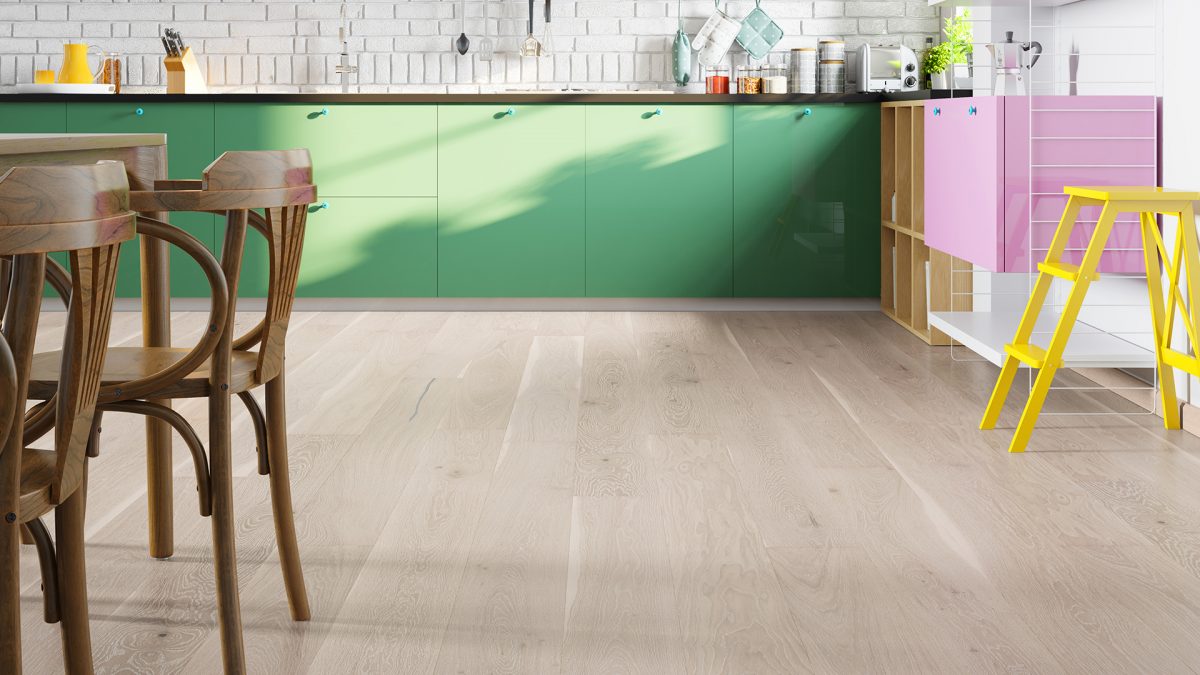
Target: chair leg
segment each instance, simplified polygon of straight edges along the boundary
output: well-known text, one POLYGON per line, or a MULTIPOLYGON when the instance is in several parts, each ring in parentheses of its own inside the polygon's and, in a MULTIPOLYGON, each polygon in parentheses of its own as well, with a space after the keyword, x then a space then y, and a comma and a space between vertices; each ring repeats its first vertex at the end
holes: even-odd
POLYGON ((87 596, 86 573, 84 555, 84 531, 87 471, 85 462, 84 474, 80 487, 55 509, 57 552, 56 560, 59 580, 59 608, 65 670, 70 675, 89 674, 93 672, 87 596))
POLYGON ((42 584, 44 607, 44 621, 51 624, 58 623, 60 619, 59 608, 58 574, 54 544, 43 522, 36 518, 25 524, 23 531, 27 532, 38 553, 42 584))
POLYGON ((311 616, 296 537, 290 485, 287 449, 286 410, 286 390, 283 372, 266 384, 267 446, 271 497, 277 543, 286 591, 293 621, 308 621, 311 616))
POLYGON ((249 391, 238 393, 239 398, 243 403, 251 419, 256 438, 258 465, 258 473, 265 476, 270 472, 267 448, 268 443, 265 416, 257 401, 249 391))
POLYGON ((246 673, 237 571, 231 455, 230 420, 230 396, 226 391, 210 394, 210 472, 212 508, 211 524, 212 528, 218 621, 221 638, 224 672, 228 675, 238 675, 246 673))

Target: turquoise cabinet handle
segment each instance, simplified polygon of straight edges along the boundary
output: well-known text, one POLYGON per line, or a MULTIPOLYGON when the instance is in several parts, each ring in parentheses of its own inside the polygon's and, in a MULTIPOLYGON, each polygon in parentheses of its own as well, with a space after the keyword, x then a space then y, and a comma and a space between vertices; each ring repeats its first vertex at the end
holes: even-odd
POLYGON ((656 116, 662 116, 663 112, 662 108, 656 108, 653 114, 656 116))
POLYGON ((143 108, 139 107, 135 109, 134 114, 137 116, 143 116, 144 112, 143 108))
POLYGON ((515 108, 511 107, 510 107, 505 110, 505 115, 511 117, 511 116, 515 116, 516 112, 515 108))
POLYGON ((330 204, 326 201, 322 201, 318 207, 320 209, 328 209, 330 204))
POLYGON ((327 201, 323 201, 323 202, 309 206, 308 211, 310 213, 316 212, 320 210, 324 210, 329 208, 329 204, 327 201))
POLYGON ((977 115, 977 107, 975 106, 970 106, 968 109, 968 114, 969 116, 973 116, 977 115))
POLYGON ((814 113, 813 112, 811 108, 805 108, 802 114, 806 117, 810 116, 814 113))
POLYGON ((940 116, 941 114, 941 108, 939 107, 935 107, 933 113, 934 111, 934 116, 940 116))
POLYGON ((328 108, 322 108, 319 113, 322 116, 328 116, 329 112, 328 108))

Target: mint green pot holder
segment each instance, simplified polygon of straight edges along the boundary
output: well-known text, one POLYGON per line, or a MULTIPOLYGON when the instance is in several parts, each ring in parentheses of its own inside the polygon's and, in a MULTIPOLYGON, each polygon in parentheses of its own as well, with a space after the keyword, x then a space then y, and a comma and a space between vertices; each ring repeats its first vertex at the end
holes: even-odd
POLYGON ((763 59, 783 37, 783 30, 760 7, 760 0, 756 0, 756 8, 746 15, 742 22, 742 26, 736 39, 739 45, 755 59, 763 59))

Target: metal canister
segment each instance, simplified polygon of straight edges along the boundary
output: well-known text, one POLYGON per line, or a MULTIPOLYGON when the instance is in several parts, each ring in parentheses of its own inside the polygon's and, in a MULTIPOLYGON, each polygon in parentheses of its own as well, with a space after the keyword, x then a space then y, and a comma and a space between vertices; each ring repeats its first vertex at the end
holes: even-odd
POLYGON ((793 48, 790 55, 789 78, 789 91, 793 93, 817 94, 817 48, 793 48))
POLYGON ((819 61, 845 61, 845 42, 841 40, 828 39, 819 41, 819 61))
POLYGON ((822 60, 819 65, 818 72, 818 81, 820 93, 844 93, 845 89, 845 62, 840 60, 822 60))

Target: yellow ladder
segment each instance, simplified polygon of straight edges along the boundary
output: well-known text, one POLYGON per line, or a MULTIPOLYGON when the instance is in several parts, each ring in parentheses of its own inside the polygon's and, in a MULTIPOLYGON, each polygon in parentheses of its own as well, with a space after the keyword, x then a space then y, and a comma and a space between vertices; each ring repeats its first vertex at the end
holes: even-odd
POLYGON ((1172 368, 1177 368, 1200 377, 1200 358, 1170 349, 1177 307, 1192 345, 1200 346, 1197 316, 1200 311, 1200 263, 1192 202, 1200 200, 1200 193, 1151 187, 1065 187, 1069 199, 1044 262, 1038 264, 1039 276, 1012 343, 1006 345, 1003 366, 979 428, 994 428, 1021 363, 1039 371, 1008 451, 1021 453, 1027 445, 1057 369, 1062 366, 1065 348, 1091 282, 1098 278, 1097 268, 1118 213, 1139 212, 1156 351, 1158 377, 1166 429, 1179 429, 1180 421, 1172 368), (1072 285, 1049 345, 1044 348, 1030 342, 1040 313, 1055 278, 1069 281, 1072 285), (1102 212, 1079 266, 1061 262, 1082 207, 1102 206, 1102 212), (1180 217, 1173 255, 1169 255, 1156 221, 1156 214, 1171 214, 1180 217), (1159 264, 1167 272, 1169 300, 1165 304, 1159 264), (1180 271, 1186 271, 1187 302, 1179 288, 1180 271))

